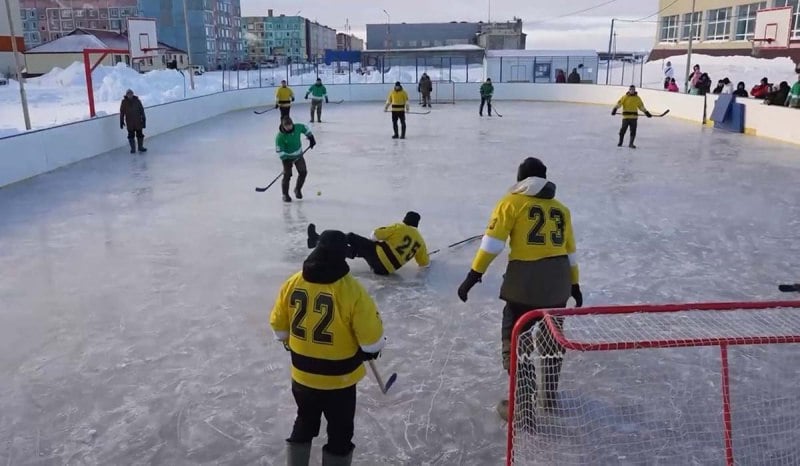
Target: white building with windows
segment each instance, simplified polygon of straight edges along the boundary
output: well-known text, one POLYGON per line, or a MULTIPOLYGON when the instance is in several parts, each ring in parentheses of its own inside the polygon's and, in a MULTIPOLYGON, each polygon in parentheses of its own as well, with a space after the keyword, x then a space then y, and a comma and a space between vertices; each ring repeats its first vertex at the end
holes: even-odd
POLYGON ((656 40, 650 59, 660 59, 675 55, 685 54, 692 36, 694 53, 720 56, 733 55, 751 55, 753 51, 753 39, 757 37, 756 24, 756 12, 767 8, 792 7, 792 13, 789 26, 790 41, 787 48, 761 50, 758 55, 765 58, 781 56, 791 57, 796 63, 800 63, 800 0, 766 0, 762 1, 742 0, 696 0, 694 17, 692 14, 692 0, 659 0, 658 30, 656 40))

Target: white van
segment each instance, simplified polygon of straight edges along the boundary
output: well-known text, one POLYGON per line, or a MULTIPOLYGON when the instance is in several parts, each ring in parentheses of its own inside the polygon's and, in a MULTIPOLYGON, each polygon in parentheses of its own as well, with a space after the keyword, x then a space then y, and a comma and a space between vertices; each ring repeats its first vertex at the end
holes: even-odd
POLYGON ((197 76, 201 75, 205 73, 205 69, 204 66, 200 65, 193 65, 190 67, 194 75, 197 76))

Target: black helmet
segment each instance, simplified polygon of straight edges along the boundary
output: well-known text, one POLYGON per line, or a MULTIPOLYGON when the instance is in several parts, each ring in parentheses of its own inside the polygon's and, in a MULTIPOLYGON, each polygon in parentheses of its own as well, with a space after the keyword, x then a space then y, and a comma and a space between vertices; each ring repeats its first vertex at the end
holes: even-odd
POLYGON ((527 178, 532 177, 546 178, 546 174, 547 168, 539 158, 529 157, 524 160, 519 166, 517 176, 517 181, 521 181, 527 178))

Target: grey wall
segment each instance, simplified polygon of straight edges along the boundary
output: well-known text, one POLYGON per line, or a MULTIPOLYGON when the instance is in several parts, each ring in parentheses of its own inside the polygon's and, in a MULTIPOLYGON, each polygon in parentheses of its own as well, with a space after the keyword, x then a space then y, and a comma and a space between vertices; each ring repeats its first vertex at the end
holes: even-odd
MULTIPOLYGON (((390 39, 392 43, 391 49, 414 48, 426 47, 419 44, 419 41, 426 40, 430 42, 429 47, 434 46, 434 41, 440 41, 442 45, 447 45, 447 40, 460 40, 474 45, 476 38, 476 34, 480 32, 480 23, 419 23, 415 24, 389 24, 390 39), (417 41, 418 45, 408 45, 412 41, 417 41), (397 41, 402 41, 402 45, 397 45, 397 41)), ((367 24, 367 50, 385 49, 384 42, 387 35, 387 24, 367 24)))

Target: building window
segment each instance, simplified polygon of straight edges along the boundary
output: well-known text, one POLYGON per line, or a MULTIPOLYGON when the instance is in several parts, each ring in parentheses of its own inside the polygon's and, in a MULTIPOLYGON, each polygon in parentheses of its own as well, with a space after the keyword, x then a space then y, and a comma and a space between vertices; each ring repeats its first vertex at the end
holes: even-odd
POLYGON ((112 18, 118 18, 120 17, 120 13, 119 8, 110 8, 109 11, 109 16, 112 18))
POLYGON ((98 10, 96 9, 90 9, 89 8, 88 13, 89 18, 98 18, 99 14, 98 10))
POLYGON ((756 12, 760 9, 764 9, 766 6, 766 2, 761 2, 744 5, 740 5, 737 9, 736 31, 735 38, 737 40, 748 40, 754 37, 756 17, 756 12))
POLYGON ((74 22, 72 21, 62 21, 62 28, 60 28, 64 31, 72 31, 74 28, 74 22))
POLYGON ((708 21, 706 35, 706 40, 730 40, 730 29, 731 23, 730 19, 731 13, 731 8, 727 7, 708 11, 708 21))
POLYGON ((793 7, 793 15, 792 32, 791 37, 794 39, 800 39, 800 0, 776 0, 776 7, 782 7, 789 6, 793 7))
POLYGON ((676 42, 678 38, 678 25, 679 15, 674 15, 672 16, 668 16, 662 17, 661 21, 660 30, 660 42, 676 42))
POLYGON ((112 20, 111 19, 110 24, 111 29, 116 30, 121 30, 121 20, 112 20))
POLYGON ((76 9, 78 10, 74 10, 74 17, 77 18, 81 18, 85 17, 85 11, 82 9, 76 9))
POLYGON ((68 9, 62 9, 60 10, 61 18, 64 19, 68 19, 72 18, 72 10, 68 9))

